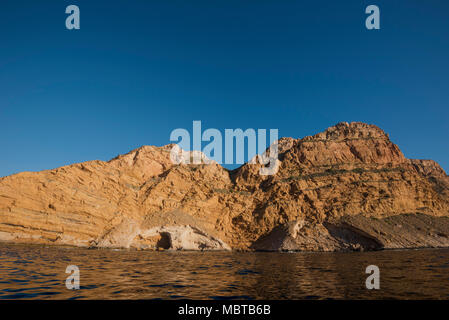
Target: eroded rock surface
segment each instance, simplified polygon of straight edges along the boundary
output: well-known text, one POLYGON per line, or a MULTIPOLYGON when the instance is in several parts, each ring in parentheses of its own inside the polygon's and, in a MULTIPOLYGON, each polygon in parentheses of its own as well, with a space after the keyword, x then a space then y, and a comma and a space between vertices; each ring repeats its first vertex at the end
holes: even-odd
POLYGON ((108 161, 91 161, 39 172, 25 172, 0 179, 0 241, 82 246, 151 249, 217 250, 236 249, 329 251, 448 246, 449 178, 441 167, 432 160, 408 160, 383 131, 376 126, 357 122, 338 124, 316 135, 301 139, 283 138, 279 140, 279 171, 273 176, 259 175, 260 164, 250 162, 230 172, 214 162, 197 165, 174 165, 170 159, 171 145, 160 147, 145 146, 108 161))

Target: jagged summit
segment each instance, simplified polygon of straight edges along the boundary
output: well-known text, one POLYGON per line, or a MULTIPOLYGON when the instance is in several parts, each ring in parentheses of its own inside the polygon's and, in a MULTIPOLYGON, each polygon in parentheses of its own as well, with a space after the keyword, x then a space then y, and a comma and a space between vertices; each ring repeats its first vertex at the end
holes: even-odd
POLYGON ((309 138, 314 139, 340 140, 347 139, 366 139, 370 138, 374 139, 378 138, 385 139, 389 139, 388 135, 381 129, 375 125, 363 123, 363 122, 341 122, 337 124, 326 129, 326 130, 309 138))
POLYGON ((174 144, 170 144, 161 147, 151 146, 142 146, 123 155, 120 155, 107 162, 110 166, 122 171, 134 174, 140 176, 140 178, 145 179, 158 175, 171 168, 173 164, 170 159, 170 151, 174 144))
POLYGON ((398 164, 406 161, 405 157, 397 146, 391 142, 387 134, 382 130, 376 126, 358 122, 347 123, 342 122, 320 133, 297 140, 294 146, 291 150, 290 160, 297 164, 301 164, 313 166, 322 165, 339 165, 360 163, 369 164, 398 164))

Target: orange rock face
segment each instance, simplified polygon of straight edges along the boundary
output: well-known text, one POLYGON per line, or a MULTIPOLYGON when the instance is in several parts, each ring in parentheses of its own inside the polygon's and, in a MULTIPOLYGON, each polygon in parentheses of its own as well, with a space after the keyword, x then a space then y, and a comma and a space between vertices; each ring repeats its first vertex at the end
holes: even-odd
POLYGON ((248 163, 233 171, 228 171, 217 164, 185 165, 173 165, 170 159, 171 145, 160 147, 145 146, 106 162, 92 161, 35 173, 25 172, 0 179, 0 240, 13 242, 63 245, 149 249, 222 250, 232 249, 283 250, 361 250, 368 249, 449 246, 449 178, 438 164, 430 160, 412 160, 405 158, 400 150, 380 128, 362 123, 340 123, 317 135, 301 139, 283 138, 279 140, 279 171, 273 176, 258 175, 261 165, 248 163))

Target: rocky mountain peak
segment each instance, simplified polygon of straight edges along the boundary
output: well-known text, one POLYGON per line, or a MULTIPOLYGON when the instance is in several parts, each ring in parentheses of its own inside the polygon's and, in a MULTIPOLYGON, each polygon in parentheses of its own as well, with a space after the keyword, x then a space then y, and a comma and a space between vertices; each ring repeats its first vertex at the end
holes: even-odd
POLYGON ((361 122, 341 122, 331 127, 330 127, 324 131, 315 135, 308 139, 324 139, 333 140, 356 139, 389 139, 388 135, 381 129, 375 125, 372 125, 361 122))
POLYGON ((354 165, 358 164, 377 165, 393 165, 406 162, 406 159, 398 147, 390 141, 389 136, 382 130, 376 126, 358 122, 346 123, 348 122, 341 122, 336 125, 331 127, 320 133, 296 141, 295 146, 286 153, 285 159, 298 166, 304 165, 308 166, 341 165, 354 165))

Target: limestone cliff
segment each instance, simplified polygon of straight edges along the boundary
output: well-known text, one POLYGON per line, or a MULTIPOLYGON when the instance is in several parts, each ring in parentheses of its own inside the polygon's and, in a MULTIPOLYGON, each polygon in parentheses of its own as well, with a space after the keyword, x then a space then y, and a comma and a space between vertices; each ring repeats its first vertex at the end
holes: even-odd
POLYGON ((214 163, 197 165, 173 165, 170 159, 171 145, 160 147, 145 146, 106 162, 92 161, 35 173, 25 172, 0 179, 0 240, 14 242, 97 247, 113 247, 147 249, 225 250, 230 249, 252 250, 364 250, 386 248, 439 247, 449 246, 449 178, 438 164, 430 160, 412 160, 405 158, 400 150, 380 128, 362 123, 340 123, 323 132, 301 139, 283 138, 279 140, 279 171, 273 176, 259 176, 260 164, 248 163, 231 172, 214 163))

